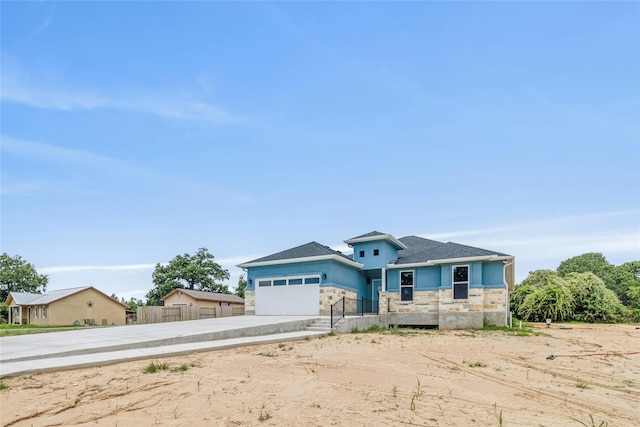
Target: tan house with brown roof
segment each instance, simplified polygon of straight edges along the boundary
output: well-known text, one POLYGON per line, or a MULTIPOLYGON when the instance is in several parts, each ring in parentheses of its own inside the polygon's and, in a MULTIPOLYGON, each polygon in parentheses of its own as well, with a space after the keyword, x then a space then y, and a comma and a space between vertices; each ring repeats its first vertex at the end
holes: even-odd
POLYGON ((160 299, 164 302, 164 307, 187 306, 194 306, 203 308, 223 306, 236 307, 244 307, 244 299, 238 296, 229 294, 217 293, 178 288, 173 290, 160 299))
POLYGON ((8 309, 9 323, 18 324, 29 324, 47 326, 69 325, 76 324, 103 325, 124 325, 126 320, 126 312, 127 306, 91 286, 52 291, 42 294, 18 292, 10 292, 6 302, 8 309))

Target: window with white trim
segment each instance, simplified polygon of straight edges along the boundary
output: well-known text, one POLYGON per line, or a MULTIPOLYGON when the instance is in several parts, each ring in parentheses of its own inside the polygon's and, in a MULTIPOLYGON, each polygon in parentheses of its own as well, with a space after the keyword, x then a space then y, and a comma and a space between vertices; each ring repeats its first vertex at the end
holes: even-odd
POLYGON ((409 302, 413 300, 414 276, 414 271, 411 270, 407 271, 400 271, 400 300, 403 301, 409 302))
POLYGON ((260 279, 256 280, 258 287, 281 286, 291 286, 313 284, 320 284, 320 275, 314 275, 310 276, 300 275, 302 276, 282 277, 277 277, 260 279))
POLYGON ((34 306, 34 318, 38 318, 38 306, 34 306))
POLYGON ((47 313, 47 307, 48 306, 44 305, 42 307, 42 318, 45 319, 46 319, 47 313))
POLYGON ((468 264, 463 266, 452 266, 452 279, 453 295, 453 299, 468 299, 469 287, 469 268, 468 264))

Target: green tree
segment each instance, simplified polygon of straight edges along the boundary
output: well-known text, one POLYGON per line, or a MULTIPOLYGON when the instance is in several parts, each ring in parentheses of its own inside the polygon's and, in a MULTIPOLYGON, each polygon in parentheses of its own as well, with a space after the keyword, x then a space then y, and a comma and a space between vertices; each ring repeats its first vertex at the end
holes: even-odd
POLYGON ((569 320, 574 311, 574 299, 570 289, 566 282, 555 272, 548 270, 538 270, 530 273, 529 277, 516 287, 516 291, 519 299, 516 303, 517 307, 516 314, 524 320, 535 321, 543 321, 548 318, 557 321, 569 320), (522 291, 517 290, 522 286, 526 288, 522 291))
POLYGON ((142 300, 131 297, 127 302, 123 297, 120 301, 127 306, 129 310, 136 312, 138 307, 140 306, 144 306, 146 304, 142 300))
POLYGON ((219 282, 230 279, 229 272, 214 261, 214 256, 205 248, 200 248, 196 254, 192 256, 186 253, 175 257, 165 265, 156 264, 152 277, 155 287, 146 294, 147 305, 161 305, 161 298, 174 289, 179 288, 231 294, 227 286, 219 282))
POLYGON ((630 308, 640 309, 640 261, 632 261, 623 264, 615 268, 616 278, 619 282, 618 286, 623 295, 619 296, 621 301, 630 308))
POLYGON ((602 279, 606 286, 610 289, 614 291, 619 298, 623 298, 624 291, 620 286, 618 275, 616 273, 616 267, 607 261, 605 257, 602 253, 592 252, 570 258, 561 262, 557 269, 558 274, 563 277, 571 273, 581 273, 590 272, 602 279))
POLYGON ((45 292, 48 281, 48 276, 38 273, 33 265, 24 260, 18 255, 11 257, 7 253, 3 253, 0 257, 0 301, 5 302, 10 292, 18 292, 41 293, 45 292))
POLYGON ((1 301, 0 304, 0 323, 7 323, 8 319, 8 308, 5 302, 1 301))
POLYGON ((244 275, 240 275, 235 292, 233 293, 238 296, 242 298, 246 297, 245 296, 245 290, 247 285, 247 281, 248 280, 244 279, 244 275))
POLYGON ((591 272, 584 273, 570 273, 564 278, 568 285, 572 293, 574 300, 574 310, 572 316, 572 320, 587 322, 596 322, 611 323, 624 321, 627 317, 628 310, 624 306, 613 291, 607 288, 602 280, 591 272))
POLYGON ((528 277, 521 283, 517 286, 515 288, 511 295, 510 300, 511 309, 514 313, 518 314, 521 307, 527 296, 535 292, 537 288, 544 286, 559 277, 557 273, 551 270, 535 270, 537 271, 530 272, 528 277))
POLYGON ((640 309, 640 286, 632 286, 628 289, 627 294, 628 306, 635 309, 640 309))
POLYGON ((128 302, 124 297, 120 298, 114 293, 112 293, 111 297, 116 300, 127 306, 128 309, 133 311, 137 311, 137 307, 145 305, 144 301, 131 297, 128 302))

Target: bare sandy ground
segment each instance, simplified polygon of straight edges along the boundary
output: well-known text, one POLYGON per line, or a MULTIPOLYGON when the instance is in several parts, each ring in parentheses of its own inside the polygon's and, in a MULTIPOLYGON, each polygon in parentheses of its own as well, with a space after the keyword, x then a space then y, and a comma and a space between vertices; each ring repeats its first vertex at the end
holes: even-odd
POLYGON ((514 336, 498 332, 466 331, 423 331, 407 333, 384 332, 340 335, 293 342, 247 347, 153 360, 157 364, 167 364, 169 368, 155 373, 142 373, 152 360, 121 363, 100 367, 34 375, 2 380, 8 388, 0 393, 0 420, 3 426, 251 426, 357 426, 390 425, 453 426, 577 426, 640 426, 640 340, 640 329, 630 325, 555 325, 550 329, 538 324, 535 328, 538 335, 514 336), (554 360, 546 359, 551 354, 558 355, 554 360))

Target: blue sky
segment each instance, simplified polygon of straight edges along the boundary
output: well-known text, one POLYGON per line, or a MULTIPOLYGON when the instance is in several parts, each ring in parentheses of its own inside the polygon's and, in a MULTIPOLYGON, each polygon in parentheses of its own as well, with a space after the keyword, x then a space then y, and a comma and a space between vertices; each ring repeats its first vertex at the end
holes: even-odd
POLYGON ((613 264, 640 259, 640 2, 237 2, 1 2, 1 251, 21 255, 50 277, 49 290, 92 284, 110 295, 142 298, 151 287, 153 265, 205 246, 232 275, 229 285, 236 286, 239 263, 315 240, 338 249, 346 249, 343 240, 377 229, 399 237, 412 234, 515 254, 518 282, 536 268, 555 268, 563 259, 591 251, 603 252, 613 264))

